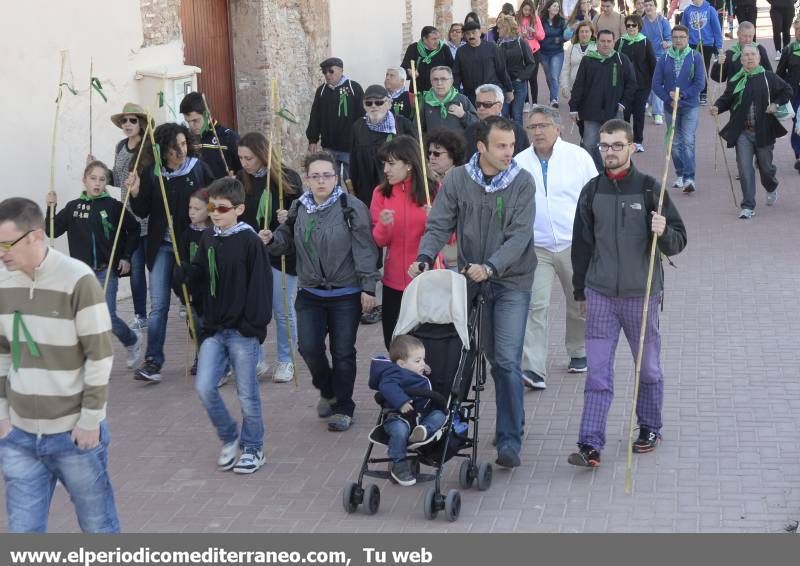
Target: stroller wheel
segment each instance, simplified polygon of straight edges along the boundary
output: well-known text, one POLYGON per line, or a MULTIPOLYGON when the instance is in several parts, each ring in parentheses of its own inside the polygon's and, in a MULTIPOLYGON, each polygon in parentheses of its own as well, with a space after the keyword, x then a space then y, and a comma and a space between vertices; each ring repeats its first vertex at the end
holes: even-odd
POLYGON ((437 517, 439 509, 437 507, 436 502, 437 504, 436 489, 433 487, 429 487, 425 492, 423 501, 424 507, 424 514, 427 519, 433 520, 437 517))
POLYGON ((461 502, 460 492, 457 490, 450 490, 447 495, 445 501, 445 510, 446 516, 449 522, 453 522, 457 520, 460 514, 461 502))
MULTIPOLYGON (((360 502, 358 495, 359 488, 357 484, 353 482, 348 482, 345 486, 343 492, 343 506, 346 513, 351 514, 355 512, 360 502)), ((363 492, 361 495, 363 499, 363 492)))
POLYGON ((377 485, 371 484, 366 487, 364 498, 364 506, 365 510, 368 515, 374 515, 378 511, 380 503, 380 491, 377 485))
POLYGON ((475 479, 475 469, 471 459, 467 459, 462 462, 459 471, 459 484, 462 489, 470 489, 472 486, 475 479))
POLYGON ((478 466, 477 475, 477 487, 479 491, 484 491, 488 490, 491 485, 492 481, 492 477, 493 471, 491 463, 485 462, 478 466))

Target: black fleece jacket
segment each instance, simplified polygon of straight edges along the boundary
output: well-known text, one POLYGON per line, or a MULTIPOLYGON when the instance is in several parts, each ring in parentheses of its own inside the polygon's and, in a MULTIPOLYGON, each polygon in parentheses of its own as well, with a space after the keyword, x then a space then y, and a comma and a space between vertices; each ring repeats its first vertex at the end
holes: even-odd
POLYGON ((419 55, 416 41, 408 45, 401 63, 402 68, 407 70, 409 79, 409 90, 413 93, 413 82, 410 75, 411 61, 415 61, 418 75, 416 82, 420 92, 424 92, 431 89, 430 72, 432 68, 439 66, 444 66, 452 68, 454 63, 453 57, 448 46, 444 44, 439 52, 432 58, 430 63, 425 63, 419 55))
POLYGON ((457 50, 453 68, 454 86, 462 85, 464 95, 474 103, 476 95, 474 89, 484 84, 494 84, 498 86, 505 92, 513 92, 513 87, 502 52, 497 44, 482 41, 478 47, 472 47, 466 43, 457 50))
POLYGON ((321 142, 323 148, 337 151, 350 152, 350 140, 352 123, 361 118, 365 112, 363 106, 363 90, 359 83, 349 79, 333 90, 326 84, 321 85, 316 91, 312 105, 306 136, 310 144, 321 142), (343 95, 345 101, 340 110, 340 100, 343 95))
POLYGON ((652 45, 647 39, 631 44, 624 42, 620 39, 617 43, 615 49, 628 56, 636 72, 637 90, 651 90, 652 81, 657 61, 653 49, 652 45))
MULTIPOLYGON (((126 211, 115 254, 115 261, 110 261, 111 251, 116 231, 123 209, 122 203, 108 195, 91 199, 83 197, 68 202, 54 217, 54 238, 67 232, 69 249, 71 257, 81 260, 97 271, 104 269, 109 265, 114 265, 114 269, 118 269, 119 260, 129 260, 139 243, 139 224, 131 214, 126 211)), ((45 221, 46 231, 50 236, 50 207, 48 207, 45 221)))
POLYGON ((625 54, 617 53, 603 61, 586 56, 581 60, 569 103, 570 111, 579 113, 579 118, 584 121, 603 122, 616 117, 619 103, 625 107, 630 109, 637 87, 635 70, 629 58, 625 54))
MULTIPOLYGON (((571 252, 574 294, 575 300, 584 301, 586 286, 604 295, 614 297, 637 297, 645 295, 652 235, 650 213, 657 209, 659 185, 655 179, 637 170, 632 164, 627 176, 620 180, 615 181, 602 174, 589 181, 583 188, 579 198, 574 222, 571 252)), ((685 248, 687 241, 686 230, 678 211, 665 192, 662 213, 666 218, 667 226, 657 245, 661 253, 668 256, 676 255, 685 248)), ((663 273, 661 262, 656 261, 651 291, 655 294, 663 289, 663 273)))

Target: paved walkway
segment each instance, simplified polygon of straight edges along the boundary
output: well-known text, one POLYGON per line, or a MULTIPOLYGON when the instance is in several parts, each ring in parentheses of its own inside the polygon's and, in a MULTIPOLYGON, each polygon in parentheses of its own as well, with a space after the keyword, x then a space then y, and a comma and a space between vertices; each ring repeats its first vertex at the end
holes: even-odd
MULTIPOLYGON (((662 316, 663 360, 666 374, 663 443, 654 454, 636 456, 633 495, 624 493, 626 429, 632 391, 632 361, 626 346, 620 346, 617 362, 617 396, 609 417, 607 446, 602 467, 592 472, 568 466, 566 456, 574 448, 583 400, 582 378, 565 373, 563 298, 555 292, 550 340, 551 365, 547 391, 526 394, 527 427, 521 466, 512 472, 496 470, 489 492, 462 491, 462 516, 456 524, 422 518, 423 485, 404 489, 381 481, 382 503, 377 516, 346 515, 341 508, 341 487, 356 474, 376 412, 366 382, 369 356, 382 350, 380 326, 362 327, 358 340, 359 372, 355 428, 344 434, 329 433, 315 414, 316 396, 302 362, 299 390, 288 384, 263 384, 262 391, 267 430, 267 466, 250 478, 215 471, 219 445, 190 383, 184 377, 186 334, 176 316, 171 317, 163 384, 145 387, 123 369, 124 353, 118 348, 108 413, 112 432, 110 467, 125 532, 323 532, 488 531, 581 532, 778 532, 800 515, 800 356, 797 349, 800 333, 797 298, 800 197, 788 137, 777 141, 776 161, 782 182, 776 207, 764 207, 764 192, 759 193, 756 217, 750 221, 737 220, 721 154, 715 171, 713 119, 703 112, 698 141, 698 192, 690 197, 672 193, 688 228, 689 248, 676 258, 677 270, 667 267, 666 298, 662 316)), ((660 178, 664 163, 663 128, 649 124, 646 129, 646 152, 636 157, 636 166, 660 178)), ((78 530, 71 504, 60 486, 52 508, 50 530, 59 532, 78 530)), ((493 392, 489 383, 483 417, 481 460, 495 459, 489 441, 494 422, 493 392)), ((447 466, 444 489, 457 487, 457 465, 447 466)), ((232 404, 235 390, 227 385, 223 396, 232 404)), ((131 303, 123 303, 120 310, 128 317, 131 303)), ((0 530, 5 529, 5 515, 0 511, 0 530)), ((574 142, 576 134, 567 132, 564 137, 574 142)), ((269 351, 274 352, 272 327, 269 351)))

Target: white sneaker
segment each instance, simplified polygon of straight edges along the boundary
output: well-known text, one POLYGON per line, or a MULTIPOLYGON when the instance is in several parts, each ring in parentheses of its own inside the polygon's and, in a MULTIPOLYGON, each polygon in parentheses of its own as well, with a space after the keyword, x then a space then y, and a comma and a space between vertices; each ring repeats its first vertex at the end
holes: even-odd
POLYGON ((662 125, 664 124, 664 120, 662 115, 655 115, 653 119, 654 119, 654 124, 657 125, 662 125))
POLYGON ((179 319, 185 321, 187 318, 186 308, 184 305, 180 305, 179 309, 178 314, 179 319))
POLYGON ((143 342, 141 332, 134 330, 134 333, 136 337, 136 342, 130 346, 126 347, 126 366, 129 370, 139 364, 143 351, 143 342))
POLYGON ((776 188, 774 191, 770 192, 767 193, 766 200, 766 205, 769 206, 773 206, 775 203, 778 197, 778 191, 776 188))
POLYGON ((257 363, 256 372, 256 376, 259 381, 263 379, 269 373, 270 367, 267 362, 262 361, 257 363))
POLYGON ((233 472, 240 474, 252 474, 262 467, 265 463, 265 457, 263 451, 253 448, 245 448, 238 460, 233 468, 233 472))
POLYGON ((634 144, 635 148, 635 153, 637 153, 644 152, 644 148, 643 144, 636 143, 634 144))
POLYGON ((672 188, 678 188, 682 189, 685 185, 686 184, 684 179, 682 176, 678 176, 675 180, 672 186, 672 188))
POLYGON ((276 366, 275 371, 273 377, 273 382, 278 383, 285 383, 293 380, 294 374, 294 366, 292 362, 278 362, 276 366))
POLYGON ((740 219, 750 219, 754 217, 755 213, 755 211, 751 209, 747 208, 744 208, 740 210, 738 217, 740 219))
POLYGON ((129 325, 132 330, 147 331, 148 319, 144 317, 135 316, 129 325))
POLYGON ((223 445, 217 462, 219 469, 224 471, 233 468, 236 461, 239 443, 238 439, 235 440, 223 445))
POLYGON ((779 50, 777 53, 776 51, 775 58, 774 56, 775 61, 780 61, 781 57, 781 53, 779 50))

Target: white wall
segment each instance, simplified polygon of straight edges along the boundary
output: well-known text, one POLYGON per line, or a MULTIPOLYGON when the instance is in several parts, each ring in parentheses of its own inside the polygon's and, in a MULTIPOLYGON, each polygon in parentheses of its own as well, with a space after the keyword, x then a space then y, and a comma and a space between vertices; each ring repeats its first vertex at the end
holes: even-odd
POLYGON ((331 28, 331 55, 343 59, 345 73, 365 88, 371 84, 383 84, 386 67, 396 66, 401 63, 405 48, 402 44, 402 23, 405 19, 405 2, 401 0, 329 0, 331 28))
POLYGON ((470 0, 453 0, 453 5, 452 9, 454 22, 463 22, 466 14, 472 11, 471 4, 470 0))
POLYGON ((94 73, 102 82, 109 100, 106 104, 96 93, 93 98, 94 120, 94 155, 112 166, 114 145, 122 138, 121 131, 110 122, 110 115, 119 112, 127 100, 150 106, 156 102, 140 100, 134 71, 146 67, 183 62, 183 47, 180 41, 157 47, 143 48, 140 0, 82 0, 78 2, 56 2, 41 0, 27 0, 23 2, 4 2, 3 7, 4 22, 2 60, 0 67, 3 87, 0 91, 0 118, 6 142, 0 155, 0 197, 26 196, 43 204, 50 178, 50 152, 61 49, 69 49, 65 78, 80 92, 76 97, 66 91, 62 98, 57 137, 55 186, 61 203, 76 197, 81 189, 81 177, 89 147, 88 89, 90 57, 94 59, 94 73))

